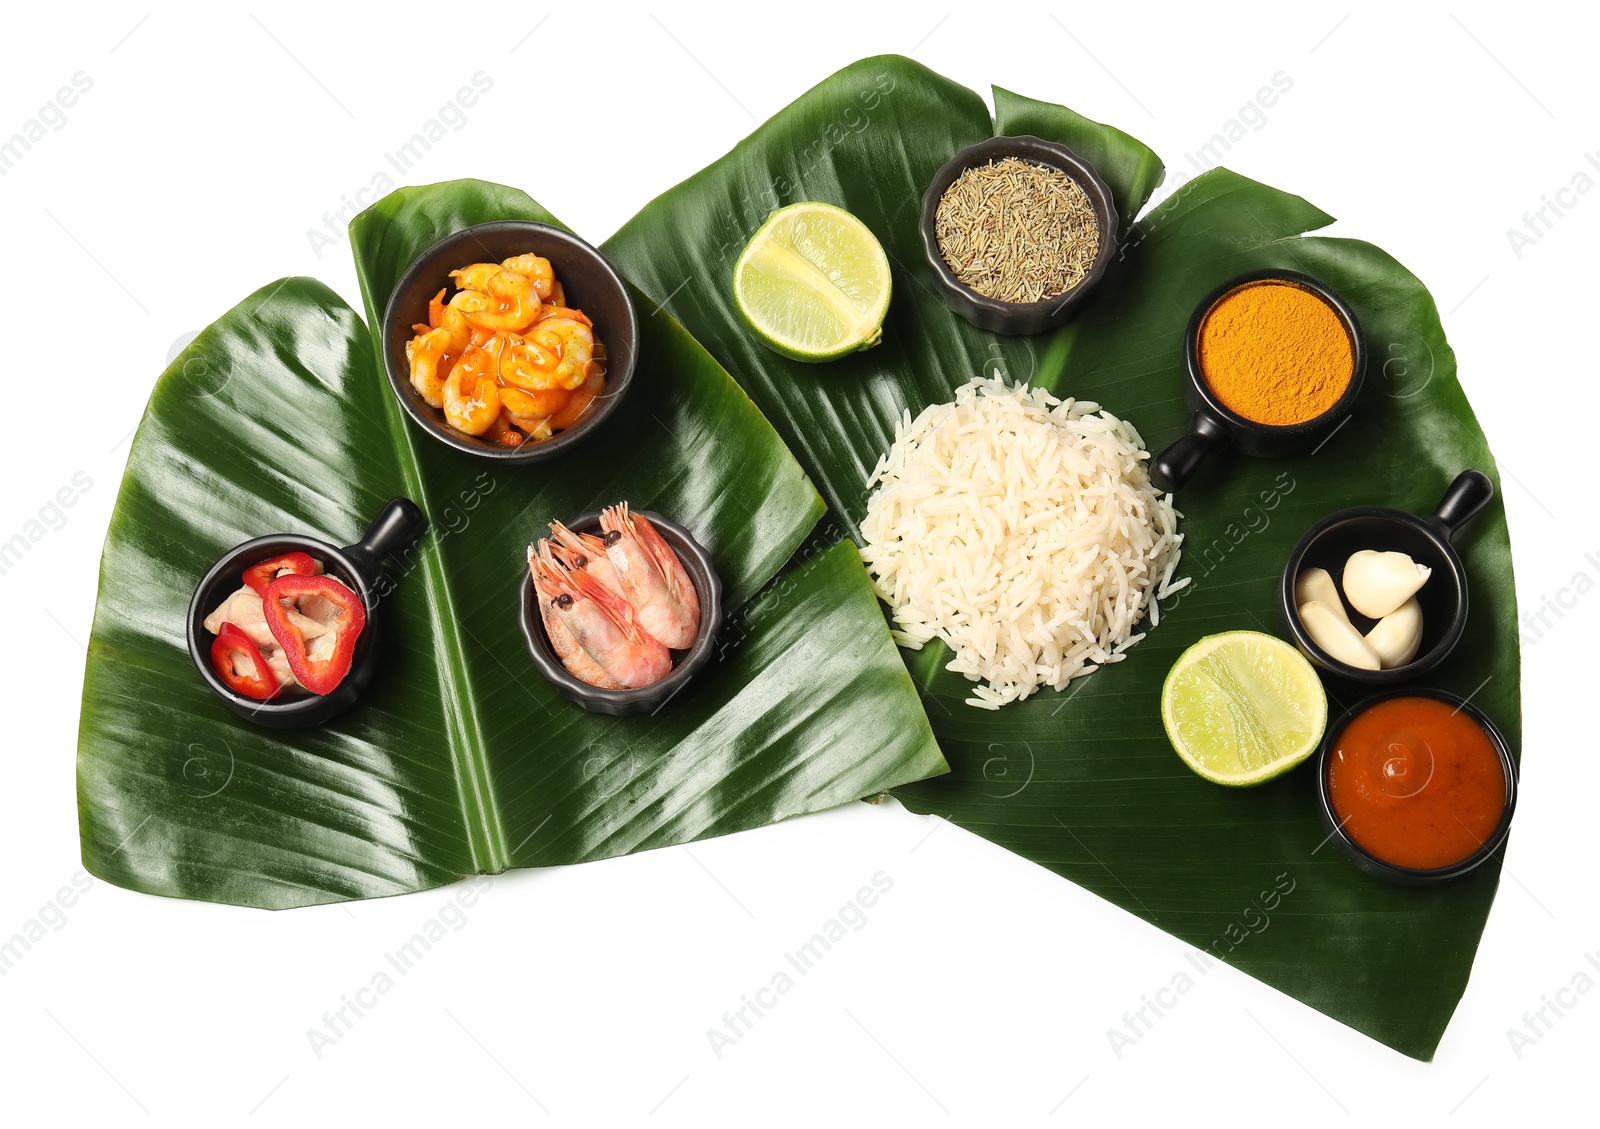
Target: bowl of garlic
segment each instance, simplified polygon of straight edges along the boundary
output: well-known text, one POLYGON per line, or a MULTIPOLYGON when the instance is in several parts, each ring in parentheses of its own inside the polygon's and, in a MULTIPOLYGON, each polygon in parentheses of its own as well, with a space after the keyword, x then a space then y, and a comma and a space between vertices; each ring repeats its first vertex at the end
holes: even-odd
POLYGON ((1490 502, 1495 492, 1490 478, 1476 470, 1466 470, 1449 485, 1434 511, 1425 517, 1386 507, 1355 507, 1332 513, 1308 529, 1290 552, 1282 575, 1281 610, 1295 643, 1311 662, 1330 673, 1362 685, 1385 686, 1408 681, 1438 667, 1458 644, 1468 619, 1468 586, 1465 567, 1451 539, 1490 502))

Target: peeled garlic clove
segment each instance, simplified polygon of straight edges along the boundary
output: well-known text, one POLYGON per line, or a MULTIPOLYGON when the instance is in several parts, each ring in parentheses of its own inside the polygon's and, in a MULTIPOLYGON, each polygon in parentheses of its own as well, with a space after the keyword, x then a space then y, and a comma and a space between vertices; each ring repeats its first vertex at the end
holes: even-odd
POLYGON ((1337 613, 1322 601, 1310 601, 1299 607, 1301 621, 1314 642, 1335 659, 1355 668, 1375 671, 1381 669, 1381 663, 1375 651, 1341 612, 1337 613))
POLYGON ((1413 596, 1396 610, 1383 618, 1365 637, 1365 641, 1377 655, 1384 670, 1408 664, 1416 655, 1422 638, 1423 620, 1420 604, 1413 596))
POLYGON ((1405 553, 1362 550, 1353 554, 1346 563, 1343 575, 1344 594, 1355 611, 1374 619, 1381 619, 1398 609, 1424 585, 1431 575, 1431 568, 1419 565, 1405 553))
POLYGON ((1310 568, 1301 571, 1296 580, 1295 595, 1296 607, 1312 602, 1321 602, 1341 618, 1347 618, 1333 578, 1324 568, 1310 568))

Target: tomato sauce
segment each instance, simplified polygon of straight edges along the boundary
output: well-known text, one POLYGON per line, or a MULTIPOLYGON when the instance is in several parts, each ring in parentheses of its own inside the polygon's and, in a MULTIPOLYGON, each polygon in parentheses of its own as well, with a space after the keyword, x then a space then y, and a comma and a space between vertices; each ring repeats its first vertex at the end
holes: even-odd
POLYGON ((1392 865, 1423 871, 1448 867, 1473 855, 1495 832, 1504 811, 1506 791, 1505 769, 1495 743, 1472 716, 1444 701, 1421 696, 1392 698, 1375 704, 1354 717, 1340 732, 1328 762, 1328 789, 1333 812, 1347 834, 1368 853, 1392 865))

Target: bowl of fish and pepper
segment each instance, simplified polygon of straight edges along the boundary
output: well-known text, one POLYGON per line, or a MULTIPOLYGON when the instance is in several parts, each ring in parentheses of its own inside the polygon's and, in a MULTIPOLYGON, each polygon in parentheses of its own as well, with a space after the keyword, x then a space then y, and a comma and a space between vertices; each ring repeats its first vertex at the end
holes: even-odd
POLYGON ((376 674, 381 621, 378 594, 382 560, 410 545, 426 528, 428 520, 417 505, 404 497, 388 501, 358 543, 341 548, 309 535, 279 534, 257 538, 232 548, 217 561, 196 586, 187 618, 187 642, 190 655, 204 682, 235 715, 254 724, 273 729, 305 728, 323 723, 352 706, 372 682, 376 674), (268 700, 253 699, 229 687, 214 668, 211 657, 214 636, 203 624, 210 612, 244 584, 244 575, 254 564, 302 551, 321 563, 326 574, 341 582, 359 598, 365 612, 365 625, 355 643, 349 671, 331 692, 319 696, 303 690, 281 692, 268 700))
POLYGON ((1193 414, 1189 431, 1150 460, 1150 478, 1158 490, 1171 493, 1183 485, 1212 451, 1224 446, 1253 457, 1282 458, 1313 451, 1347 420, 1362 386, 1367 357, 1365 339, 1354 311, 1338 294, 1312 276, 1289 270, 1261 269, 1233 276, 1212 289, 1197 304, 1186 327, 1184 397, 1193 414), (1202 363, 1200 337, 1208 314, 1225 298, 1246 287, 1262 284, 1291 285, 1320 299, 1337 318, 1348 338, 1351 352, 1351 372, 1343 392, 1326 410, 1307 420, 1291 424, 1266 424, 1247 418, 1227 406, 1208 381, 1202 363))
POLYGON ((919 227, 925 254, 936 283, 950 309, 977 327, 1006 335, 1034 335, 1064 324, 1094 289, 1117 254, 1119 218, 1110 188, 1090 163, 1067 146, 1030 135, 994 137, 961 150, 936 172, 923 197, 919 227), (1072 287, 1059 295, 1035 302, 1008 302, 981 294, 961 281, 941 251, 937 231, 939 206, 949 188, 967 170, 1011 157, 1061 172, 1075 182, 1089 200, 1098 226, 1099 248, 1087 273, 1072 287))
POLYGON ((561 228, 530 221, 496 221, 462 229, 437 241, 413 261, 399 280, 386 305, 381 332, 384 365, 393 392, 405 412, 423 430, 442 443, 473 456, 508 463, 527 463, 555 457, 580 443, 601 426, 626 394, 635 368, 639 346, 638 318, 624 281, 606 257, 590 244, 561 228), (456 288, 450 273, 477 262, 500 262, 527 253, 547 259, 563 289, 568 307, 582 311, 592 322, 595 342, 605 348, 605 388, 576 422, 548 438, 508 447, 458 430, 447 422, 443 410, 430 406, 412 385, 406 346, 414 336, 413 326, 428 323, 429 301, 443 288, 449 296, 456 288))
MULTIPOLYGON (((671 652, 673 667, 663 679, 638 689, 614 690, 590 685, 569 672, 553 648, 539 612, 531 572, 525 570, 519 592, 519 622, 532 663, 560 694, 589 712, 620 716, 656 712, 680 693, 691 679, 709 663, 715 651, 715 638, 722 619, 721 584, 708 551, 683 527, 651 511, 636 511, 650 521, 677 556, 695 587, 700 607, 700 625, 693 644, 685 650, 671 652)), ((601 513, 592 510, 566 524, 575 533, 599 533, 601 513)))
MULTIPOLYGON (((1290 551, 1282 571, 1279 593, 1280 612, 1295 645, 1318 668, 1347 682, 1376 687, 1395 686, 1432 671, 1450 655, 1462 637, 1468 617, 1468 580, 1465 566, 1452 541, 1455 535, 1492 500, 1493 483, 1483 472, 1471 469, 1461 472, 1446 489, 1434 511, 1426 517, 1387 507, 1361 506, 1339 510, 1319 520, 1304 532, 1290 551), (1414 596, 1422 609, 1422 639, 1415 658, 1400 666, 1376 670, 1357 668, 1334 657, 1313 638, 1299 614, 1297 580, 1307 568, 1323 568, 1332 576, 1336 589, 1343 591, 1343 570, 1352 553, 1363 550, 1404 553, 1433 572, 1414 596)), ((1359 632, 1365 634, 1377 621, 1346 608, 1359 632)))

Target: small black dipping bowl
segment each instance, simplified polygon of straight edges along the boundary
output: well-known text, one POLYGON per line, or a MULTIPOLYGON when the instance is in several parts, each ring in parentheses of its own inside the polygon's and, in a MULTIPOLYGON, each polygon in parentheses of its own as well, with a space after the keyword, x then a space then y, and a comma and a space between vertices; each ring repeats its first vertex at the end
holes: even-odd
POLYGON ((1346 420, 1361 388, 1367 359, 1364 337, 1353 311, 1337 294, 1312 277, 1294 271, 1265 269, 1233 276, 1212 290, 1197 304, 1186 329, 1184 398, 1193 411, 1190 431, 1150 461, 1150 479, 1159 491, 1177 491, 1194 473, 1207 455, 1223 445, 1253 457, 1282 458, 1313 450, 1346 420), (1207 314, 1224 296, 1243 286, 1262 282, 1283 282, 1303 288, 1323 300, 1340 319, 1351 341, 1353 367, 1350 383, 1338 400, 1322 414, 1297 425, 1268 425, 1249 420, 1225 406, 1205 380, 1199 357, 1199 335, 1207 314))
POLYGON ((1508 835, 1517 797, 1517 768, 1504 735, 1483 712, 1457 695, 1432 688, 1401 687, 1376 693, 1358 702, 1342 714, 1328 729, 1317 756, 1318 811, 1329 834, 1352 863, 1367 874, 1396 884, 1416 886, 1437 884, 1459 877, 1479 866, 1501 848, 1508 835), (1355 717, 1373 705, 1397 697, 1426 697, 1444 702, 1475 720, 1492 741, 1500 758, 1505 780, 1505 799, 1503 813, 1495 830, 1472 855, 1447 867, 1428 870, 1413 869, 1389 863, 1366 851, 1346 833, 1334 811, 1330 793, 1329 776, 1332 753, 1345 726, 1355 717))
POLYGON ((1030 135, 994 137, 961 150, 936 173, 923 198, 920 220, 920 230, 926 258, 949 308, 977 327, 1006 335, 1034 335, 1064 324, 1098 283, 1117 253, 1119 219, 1111 191, 1092 165, 1068 147, 1030 135), (1099 251, 1089 271, 1075 287, 1056 297, 1033 303, 1006 302, 981 295, 959 281, 940 251, 936 232, 938 204, 951 185, 967 169, 1012 157, 1062 171, 1077 183, 1093 206, 1101 238, 1099 251))
MULTIPOLYGON (((720 583, 709 554, 683 527, 651 511, 635 511, 645 516, 674 550, 696 588, 701 614, 699 634, 689 650, 672 652, 673 668, 665 678, 647 687, 629 690, 611 690, 592 686, 571 674, 553 650, 536 605, 531 573, 525 573, 520 588, 520 624, 533 664, 561 695, 590 712, 620 716, 655 712, 674 696, 710 661, 722 613, 720 583)), ((575 532, 599 533, 600 513, 590 511, 565 524, 575 532)))
MULTIPOLYGON (((1459 474, 1446 490, 1434 512, 1426 518, 1386 507, 1356 507, 1338 511, 1313 524, 1299 539, 1287 558, 1280 585, 1280 610, 1297 646, 1318 668, 1351 682, 1369 686, 1392 686, 1427 673, 1443 662, 1460 640, 1468 616, 1468 584, 1464 564, 1450 541, 1454 534, 1485 507, 1493 496, 1493 484, 1484 473, 1469 469, 1459 474), (1321 567, 1330 573, 1343 600, 1343 568, 1350 555, 1362 549, 1404 552, 1433 573, 1416 595, 1423 614, 1423 638, 1414 661, 1402 666, 1379 671, 1363 670, 1337 660, 1315 643, 1300 619, 1295 591, 1297 578, 1305 568, 1321 567)), ((1377 622, 1358 613, 1345 602, 1345 611, 1356 628, 1364 634, 1377 622)))
POLYGON ((376 588, 383 559, 411 544, 427 527, 427 518, 414 502, 402 497, 388 501, 357 544, 340 548, 308 536, 281 534, 254 539, 229 550, 201 579, 190 603, 186 636, 191 657, 203 680, 234 714, 261 727, 281 729, 302 728, 320 724, 353 705, 375 677, 380 621, 376 588), (255 564, 293 551, 303 551, 322 562, 326 573, 347 585, 361 597, 366 611, 366 624, 356 643, 349 673, 329 695, 316 695, 300 689, 263 702, 236 693, 223 682, 211 665, 211 646, 216 636, 203 627, 204 619, 243 584, 243 571, 255 564))
POLYGON ((402 407, 423 430, 445 444, 472 455, 509 463, 527 463, 555 457, 581 442, 604 422, 625 395, 633 374, 639 348, 637 315, 624 283, 607 258, 588 243, 559 228, 530 221, 498 221, 462 229, 434 243, 408 267, 388 301, 383 319, 384 364, 393 390, 402 407), (442 410, 430 407, 411 385, 405 345, 414 337, 413 324, 427 324, 429 300, 443 287, 447 299, 457 291, 449 272, 480 262, 500 262, 526 252, 548 258, 570 308, 580 309, 592 320, 596 342, 606 347, 606 389, 576 425, 545 440, 509 448, 456 430, 447 423, 442 410))

